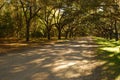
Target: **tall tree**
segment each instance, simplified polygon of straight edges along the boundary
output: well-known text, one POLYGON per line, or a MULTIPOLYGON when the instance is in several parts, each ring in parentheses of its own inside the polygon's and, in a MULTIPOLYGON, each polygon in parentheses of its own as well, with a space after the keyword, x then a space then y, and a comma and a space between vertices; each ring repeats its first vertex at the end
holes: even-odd
POLYGON ((51 30, 54 24, 53 19, 54 16, 56 11, 54 5, 52 4, 54 3, 48 0, 47 2, 47 0, 43 0, 42 3, 43 6, 41 10, 41 13, 38 14, 38 18, 39 17, 41 22, 43 23, 46 28, 46 32, 48 40, 52 39, 51 38, 51 30))
POLYGON ((21 6, 22 7, 25 19, 26 27, 26 40, 28 43, 30 36, 30 26, 32 19, 36 16, 39 11, 40 11, 41 7, 38 7, 37 2, 36 0, 30 0, 28 1, 24 0, 20 0, 21 6), (37 6, 37 7, 36 8, 36 6, 37 6))

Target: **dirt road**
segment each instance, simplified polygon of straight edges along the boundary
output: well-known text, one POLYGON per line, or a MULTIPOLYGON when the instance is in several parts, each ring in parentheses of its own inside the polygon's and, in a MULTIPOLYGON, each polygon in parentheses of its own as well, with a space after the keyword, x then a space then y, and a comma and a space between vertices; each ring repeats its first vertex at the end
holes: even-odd
POLYGON ((100 80, 100 72, 98 72, 96 68, 103 64, 101 63, 95 58, 96 56, 95 49, 96 51, 97 46, 92 40, 92 38, 88 37, 84 37, 86 38, 82 38, 79 40, 71 40, 61 41, 55 42, 57 43, 43 45, 35 48, 25 49, 20 51, 16 51, 10 54, 4 56, 0 56, 0 80, 100 80))

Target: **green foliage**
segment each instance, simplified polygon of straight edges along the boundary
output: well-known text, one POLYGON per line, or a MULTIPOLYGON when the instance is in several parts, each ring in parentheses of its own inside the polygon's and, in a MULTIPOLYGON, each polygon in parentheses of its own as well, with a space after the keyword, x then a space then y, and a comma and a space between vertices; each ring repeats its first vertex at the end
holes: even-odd
POLYGON ((72 37, 76 36, 91 35, 99 36, 112 39, 113 38, 118 38, 118 36, 117 36, 119 32, 120 31, 118 27, 120 23, 119 16, 119 9, 120 4, 114 0, 27 0, 29 1, 23 0, 11 0, 10 2, 6 2, 3 6, 1 6, 3 3, 3 1, 1 1, 0 7, 3 7, 0 9, 1 13, 0 18, 0 36, 3 37, 10 36, 17 37, 21 38, 26 37, 26 41, 29 41, 29 38, 32 37, 42 37, 44 36, 46 38, 51 39, 51 37, 58 37, 59 40, 61 37, 65 37, 69 36, 68 38, 72 36, 72 37), (41 26, 39 29, 38 26, 41 26), (12 34, 15 33, 15 35, 12 34))
POLYGON ((15 29, 13 20, 10 13, 8 12, 5 13, 5 14, 0 17, 0 37, 10 37, 14 35, 14 33, 15 29))
POLYGON ((120 43, 118 40, 117 42, 114 40, 109 40, 102 38, 95 38, 95 41, 99 44, 98 53, 97 51, 98 55, 98 59, 104 61, 104 64, 98 68, 102 71, 101 74, 103 76, 104 75, 105 76, 106 74, 106 78, 104 77, 100 77, 102 78, 100 79, 107 80, 119 80, 120 78, 120 69, 119 71, 120 67, 119 64, 120 66, 120 43))
POLYGON ((120 42, 120 41, 115 41, 114 39, 110 40, 102 38, 97 38, 97 40, 96 40, 98 44, 102 45, 101 48, 112 48, 110 49, 109 50, 109 51, 113 50, 115 52, 119 52, 120 42))
POLYGON ((45 36, 39 31, 34 31, 36 32, 32 32, 31 35, 33 38, 39 38, 45 36))

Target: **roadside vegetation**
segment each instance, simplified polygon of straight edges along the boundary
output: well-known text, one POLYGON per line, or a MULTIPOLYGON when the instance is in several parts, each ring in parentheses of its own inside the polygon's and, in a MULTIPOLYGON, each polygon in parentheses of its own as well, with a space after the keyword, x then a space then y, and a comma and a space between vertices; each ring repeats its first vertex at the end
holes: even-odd
POLYGON ((103 65, 99 67, 100 71, 102 71, 102 74, 100 75, 106 75, 105 79, 103 80, 119 80, 120 78, 120 41, 110 40, 102 38, 97 38, 99 37, 95 38, 95 40, 99 46, 98 48, 98 52, 96 53, 98 53, 97 58, 105 63, 103 65))

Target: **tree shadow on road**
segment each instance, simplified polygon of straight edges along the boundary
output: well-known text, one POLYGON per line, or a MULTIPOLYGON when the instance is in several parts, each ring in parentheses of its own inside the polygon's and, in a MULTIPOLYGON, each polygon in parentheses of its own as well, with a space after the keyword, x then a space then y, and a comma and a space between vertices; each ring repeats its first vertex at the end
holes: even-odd
MULTIPOLYGON (((39 47, 34 48, 21 51, 17 54, 12 54, 5 56, 0 57, 0 76, 0 80, 102 80, 104 79, 103 75, 107 73, 106 72, 102 72, 104 67, 107 63, 101 65, 97 59, 96 60, 97 55, 94 52, 95 50, 98 46, 92 42, 88 42, 91 40, 79 40, 81 41, 71 40, 73 41, 57 42, 53 44, 49 44, 43 45, 39 47)), ((109 80, 111 80, 114 78, 110 79, 109 77, 109 80)), ((18 52, 13 52, 16 53, 18 52)), ((106 80, 108 80, 107 78, 106 80)), ((106 70, 107 72, 107 69, 106 70)))

